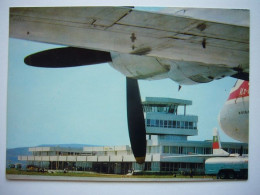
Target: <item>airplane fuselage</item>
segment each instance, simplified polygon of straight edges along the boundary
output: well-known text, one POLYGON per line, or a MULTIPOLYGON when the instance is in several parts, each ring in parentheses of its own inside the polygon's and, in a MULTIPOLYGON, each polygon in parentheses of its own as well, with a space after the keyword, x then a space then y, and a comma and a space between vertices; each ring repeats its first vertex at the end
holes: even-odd
POLYGON ((239 141, 248 143, 249 123, 249 82, 247 81, 238 80, 234 87, 232 89, 229 97, 222 109, 219 116, 219 122, 222 129, 227 135, 239 141))

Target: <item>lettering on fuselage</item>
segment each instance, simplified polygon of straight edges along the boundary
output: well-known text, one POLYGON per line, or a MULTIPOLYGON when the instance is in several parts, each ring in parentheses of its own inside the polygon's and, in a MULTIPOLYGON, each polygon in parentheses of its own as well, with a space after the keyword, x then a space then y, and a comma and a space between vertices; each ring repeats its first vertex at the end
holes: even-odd
POLYGON ((237 80, 241 82, 237 82, 236 87, 235 88, 234 86, 230 93, 228 100, 241 98, 248 97, 249 95, 249 85, 248 81, 243 81, 243 82, 239 80, 237 80))
POLYGON ((241 88, 240 90, 239 97, 242 97, 249 96, 249 90, 245 88, 241 88))
POLYGON ((240 115, 245 114, 249 114, 249 110, 247 111, 241 111, 237 113, 240 115))

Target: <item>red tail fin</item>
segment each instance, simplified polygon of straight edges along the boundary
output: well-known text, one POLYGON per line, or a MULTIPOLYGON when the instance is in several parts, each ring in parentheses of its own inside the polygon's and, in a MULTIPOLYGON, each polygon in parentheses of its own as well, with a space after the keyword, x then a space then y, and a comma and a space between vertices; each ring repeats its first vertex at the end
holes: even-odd
POLYGON ((217 128, 214 128, 213 131, 213 147, 212 145, 213 149, 220 149, 221 147, 221 146, 220 142, 217 128))
POLYGON ((221 144, 220 139, 217 128, 214 128, 213 131, 213 141, 212 145, 213 149, 213 155, 224 156, 229 156, 229 153, 225 151, 221 148, 221 144))

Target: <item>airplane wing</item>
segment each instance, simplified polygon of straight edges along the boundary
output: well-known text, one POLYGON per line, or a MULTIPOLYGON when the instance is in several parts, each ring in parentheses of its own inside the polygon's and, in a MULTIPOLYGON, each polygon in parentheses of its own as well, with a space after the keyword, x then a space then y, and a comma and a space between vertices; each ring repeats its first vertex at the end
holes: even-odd
POLYGON ((155 13, 124 7, 23 7, 15 8, 10 8, 10 37, 34 41, 65 45, 71 47, 48 50, 27 56, 24 60, 26 64, 39 67, 56 68, 89 65, 108 62, 116 69, 126 76, 127 92, 128 127, 131 145, 136 161, 140 164, 144 162, 146 151, 145 125, 139 89, 137 79, 156 79, 169 78, 181 84, 191 84, 208 82, 228 76, 248 80, 249 76, 249 27, 245 26, 234 25, 160 13, 155 13))
POLYGON ((18 8, 10 8, 10 37, 43 42, 66 45, 75 47, 92 49, 110 52, 115 52, 145 56, 151 56, 162 61, 168 60, 177 62, 181 65, 186 65, 191 66, 198 63, 206 67, 214 65, 215 67, 230 68, 237 71, 249 73, 249 27, 213 22, 166 14, 140 11, 125 7, 36 7, 24 8, 20 7, 18 8))

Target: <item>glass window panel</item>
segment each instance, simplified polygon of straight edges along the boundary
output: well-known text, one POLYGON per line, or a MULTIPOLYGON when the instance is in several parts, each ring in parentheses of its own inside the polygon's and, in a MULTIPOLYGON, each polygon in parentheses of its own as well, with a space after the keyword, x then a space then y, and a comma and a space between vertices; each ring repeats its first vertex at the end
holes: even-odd
POLYGON ((177 154, 178 154, 178 147, 176 146, 170 146, 170 153, 177 154))
POLYGON ((159 127, 159 120, 156 120, 156 125, 154 126, 159 127))
POLYGON ((147 119, 147 125, 149 128, 150 125, 150 121, 151 123, 150 119, 147 119))
POLYGON ((193 122, 189 122, 189 129, 193 129, 193 122))
POLYGON ((196 147, 196 153, 199 154, 203 154, 203 148, 202 147, 198 147, 197 149, 196 147))
POLYGON ((173 127, 172 122, 173 121, 168 121, 168 127, 171 128, 173 127))
POLYGON ((168 127, 167 126, 167 120, 165 120, 164 123, 164 128, 168 127))
POLYGON ((163 153, 169 153, 169 146, 163 146, 163 153))
POLYGON ((194 122, 193 125, 194 129, 197 129, 197 122, 194 122))
POLYGON ((154 127, 155 127, 155 120, 153 119, 151 119, 151 126, 154 127))
POLYGON ((180 121, 177 121, 177 128, 180 128, 180 121))
POLYGON ((212 152, 211 153, 211 148, 205 148, 205 154, 211 154, 212 152))
POLYGON ((173 128, 176 128, 176 121, 173 121, 173 128))
POLYGON ((187 153, 190 154, 195 153, 195 148, 193 147, 187 147, 187 153))
POLYGON ((163 120, 160 120, 160 127, 163 127, 163 120))
POLYGON ((188 122, 186 120, 185 125, 185 129, 188 129, 188 122))
POLYGON ((181 127, 183 130, 184 126, 184 121, 181 121, 181 127))

